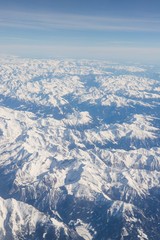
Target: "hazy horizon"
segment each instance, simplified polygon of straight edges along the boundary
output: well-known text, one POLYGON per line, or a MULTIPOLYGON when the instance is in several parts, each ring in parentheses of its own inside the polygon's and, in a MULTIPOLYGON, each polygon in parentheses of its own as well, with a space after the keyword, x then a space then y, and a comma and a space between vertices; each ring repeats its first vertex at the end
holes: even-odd
POLYGON ((67 2, 63 0, 61 2, 48 0, 46 1, 30 1, 24 2, 17 0, 13 2, 9 0, 1 3, 0 18, 1 35, 0 42, 0 53, 3 54, 31 57, 50 58, 48 57, 63 58, 88 58, 112 60, 124 60, 157 63, 160 59, 160 28, 159 1, 146 1, 142 0, 129 3, 125 0, 120 3, 119 1, 108 1, 104 0, 96 1, 88 1, 75 2, 71 0, 67 2))

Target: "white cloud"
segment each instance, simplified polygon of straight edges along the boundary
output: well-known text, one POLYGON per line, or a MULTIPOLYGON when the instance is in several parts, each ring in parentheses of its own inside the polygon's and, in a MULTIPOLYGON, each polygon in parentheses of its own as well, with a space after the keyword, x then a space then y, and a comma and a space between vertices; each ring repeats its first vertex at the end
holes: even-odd
POLYGON ((3 27, 21 28, 28 29, 39 29, 43 30, 48 29, 46 30, 59 29, 84 30, 113 31, 139 31, 160 32, 160 21, 152 19, 148 20, 147 19, 115 18, 106 17, 92 16, 87 16, 70 14, 54 13, 31 13, 11 11, 12 12, 6 11, 2 11, 1 9, 0 14, 0 26, 3 27))
MULTIPOLYGON (((85 38, 85 34, 83 34, 83 39, 79 39, 79 36, 73 34, 63 38, 63 33, 61 36, 53 34, 50 38, 44 36, 48 36, 47 33, 43 35, 42 39, 28 34, 24 36, 21 34, 17 36, 15 30, 14 34, 5 35, 1 37, 0 52, 2 53, 13 54, 23 56, 33 56, 44 57, 70 57, 99 58, 112 59, 110 58, 140 60, 155 61, 160 60, 160 48, 155 46, 149 48, 144 46, 151 46, 148 40, 143 44, 133 40, 129 41, 127 39, 120 41, 120 39, 114 39, 114 41, 101 37, 97 41, 93 39, 94 41, 90 38, 85 38)), ((160 31, 160 22, 158 18, 152 19, 146 19, 116 18, 93 16, 86 16, 70 14, 54 13, 39 13, 12 11, 4 11, 0 10, 0 27, 8 28, 14 30, 17 28, 19 30, 35 30, 49 31, 54 34, 53 29, 70 30, 114 31, 133 32, 137 31, 140 32, 148 32, 150 35, 152 32, 159 33, 160 31)), ((93 32, 95 33, 99 36, 97 32, 93 32)))

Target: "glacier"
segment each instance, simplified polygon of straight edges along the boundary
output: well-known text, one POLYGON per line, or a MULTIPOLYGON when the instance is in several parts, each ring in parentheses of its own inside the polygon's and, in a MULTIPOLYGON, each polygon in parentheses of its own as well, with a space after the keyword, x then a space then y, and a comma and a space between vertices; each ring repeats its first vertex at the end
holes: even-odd
POLYGON ((160 123, 160 73, 157 67, 152 65, 128 64, 122 64, 105 61, 87 60, 30 59, 9 56, 0 58, 0 196, 0 236, 1 240, 24 239, 50 240, 54 239, 117 240, 139 240, 159 240, 160 222, 160 123))

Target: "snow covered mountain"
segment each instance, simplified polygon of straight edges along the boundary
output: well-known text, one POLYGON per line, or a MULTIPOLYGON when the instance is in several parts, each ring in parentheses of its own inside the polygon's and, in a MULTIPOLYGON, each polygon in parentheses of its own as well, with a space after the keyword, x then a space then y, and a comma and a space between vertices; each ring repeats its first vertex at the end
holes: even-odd
POLYGON ((0 175, 0 239, 4 240, 17 239, 75 239, 116 240, 120 239, 147 240, 159 240, 160 224, 160 137, 160 73, 152 66, 121 65, 102 61, 47 60, 27 59, 9 57, 0 59, 0 175))

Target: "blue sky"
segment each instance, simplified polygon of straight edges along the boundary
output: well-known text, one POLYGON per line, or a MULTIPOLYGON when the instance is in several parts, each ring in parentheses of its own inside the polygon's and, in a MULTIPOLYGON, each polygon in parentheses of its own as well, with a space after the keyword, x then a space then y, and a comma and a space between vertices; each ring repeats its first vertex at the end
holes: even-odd
POLYGON ((21 0, 0 0, 0 53, 31 57, 57 57, 106 59, 117 60, 127 60, 157 62, 160 60, 160 0, 154 0, 90 0, 27 0, 29 1, 21 0))

